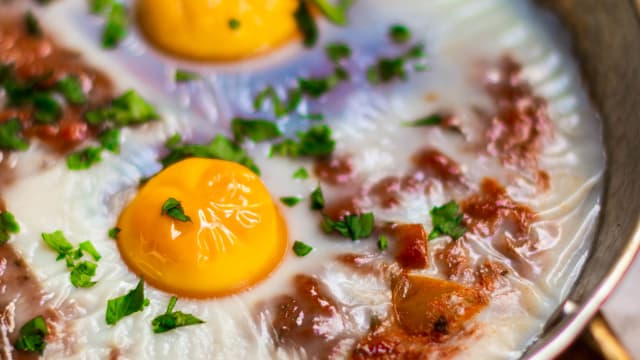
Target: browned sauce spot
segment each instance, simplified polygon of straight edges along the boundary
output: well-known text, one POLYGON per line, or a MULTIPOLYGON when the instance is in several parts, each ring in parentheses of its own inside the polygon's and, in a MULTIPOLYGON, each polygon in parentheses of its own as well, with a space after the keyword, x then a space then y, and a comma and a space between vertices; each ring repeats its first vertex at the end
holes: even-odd
POLYGON ((463 239, 450 241, 442 250, 437 252, 436 257, 440 264, 440 269, 449 279, 458 281, 465 284, 471 284, 474 280, 474 275, 472 259, 470 257, 470 251, 465 244, 463 239))
POLYGON ((459 164, 439 151, 434 149, 427 148, 420 151, 413 155, 412 160, 417 169, 424 172, 428 176, 442 180, 444 182, 452 184, 462 184, 464 180, 464 176, 459 164))
POLYGON ((537 177, 536 178, 538 185, 539 189, 543 191, 548 191, 551 187, 551 183, 550 176, 548 172, 543 170, 539 170, 537 173, 537 177))
POLYGON ((337 352, 344 338, 338 335, 343 332, 345 327, 338 304, 328 293, 316 278, 305 275, 297 275, 294 279, 295 294, 291 296, 287 295, 281 297, 276 301, 275 316, 273 324, 274 337, 278 346, 294 349, 304 349, 306 353, 316 358, 327 359, 337 352))
POLYGON ((59 46, 49 36, 35 37, 28 35, 20 19, 1 18, 0 23, 0 63, 7 64, 13 64, 18 78, 24 81, 38 77, 46 78, 40 85, 44 91, 56 87, 57 81, 69 75, 77 76, 88 98, 88 103, 80 106, 70 105, 65 106, 61 117, 57 123, 43 125, 32 122, 33 109, 29 107, 0 111, 0 123, 15 116, 22 121, 24 135, 41 139, 60 151, 65 151, 73 147, 94 134, 99 129, 90 129, 84 121, 83 114, 85 110, 108 103, 113 97, 113 86, 111 80, 98 70, 84 63, 79 54, 59 46))
POLYGON ((351 160, 348 156, 333 156, 317 160, 314 166, 314 172, 318 177, 321 180, 330 184, 335 185, 343 184, 348 182, 352 179, 353 172, 351 160))
POLYGON ((400 193, 408 191, 415 191, 425 184, 422 177, 415 175, 408 175, 401 177, 392 176, 386 177, 376 183, 368 190, 368 194, 376 199, 383 208, 391 208, 399 204, 400 200, 400 193))
POLYGON ((422 269, 427 267, 428 263, 428 257, 427 236, 422 224, 398 224, 391 227, 391 234, 395 242, 396 249, 395 258, 402 268, 409 269, 422 269))
POLYGON ((335 221, 342 220, 346 216, 351 215, 355 215, 360 214, 361 210, 357 203, 358 197, 344 197, 336 200, 331 201, 327 203, 324 209, 324 214, 330 218, 335 221))
POLYGON ((547 104, 544 99, 536 95, 531 87, 522 77, 522 67, 516 60, 509 56, 503 56, 496 67, 485 78, 485 88, 495 104, 496 112, 489 120, 490 124, 486 134, 488 152, 492 155, 499 157, 503 162, 521 166, 535 166, 545 138, 550 133, 551 123, 547 110, 547 104))
POLYGON ((481 191, 462 202, 465 224, 472 232, 482 236, 498 235, 494 237, 494 247, 512 261, 514 268, 522 275, 528 277, 540 271, 531 260, 531 255, 537 251, 537 240, 530 232, 531 224, 536 218, 534 211, 510 198, 503 187, 495 179, 484 179, 481 184, 481 191))

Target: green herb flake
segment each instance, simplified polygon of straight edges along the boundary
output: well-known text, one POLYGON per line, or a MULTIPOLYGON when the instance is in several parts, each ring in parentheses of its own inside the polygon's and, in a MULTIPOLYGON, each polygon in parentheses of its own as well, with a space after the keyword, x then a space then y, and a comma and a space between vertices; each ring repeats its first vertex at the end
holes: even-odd
POLYGON ((380 58, 376 64, 369 67, 367 71, 367 78, 371 84, 389 83, 395 79, 399 79, 406 80, 407 76, 405 68, 405 59, 400 57, 401 58, 380 58))
POLYGON ((311 127, 308 131, 297 133, 298 141, 287 139, 279 143, 273 145, 271 149, 271 154, 273 155, 294 157, 309 156, 323 156, 330 155, 333 151, 335 147, 335 142, 331 137, 331 129, 326 125, 322 124, 311 127))
POLYGON ((82 261, 74 265, 70 273, 70 281, 74 287, 79 288, 88 288, 93 286, 97 283, 91 280, 96 272, 97 264, 87 261, 82 261))
POLYGON ((292 248, 295 254, 299 257, 304 257, 313 251, 313 247, 303 242, 299 241, 295 241, 292 248))
POLYGON ((427 126, 434 126, 442 124, 443 118, 443 116, 439 114, 432 114, 416 120, 408 122, 404 122, 403 125, 406 126, 414 127, 427 126))
POLYGON ((105 26, 102 33, 102 45, 104 48, 111 49, 116 47, 126 36, 128 31, 129 21, 127 11, 124 4, 118 3, 113 3, 109 12, 105 26))
POLYGON ((191 218, 185 214, 181 202, 176 199, 172 197, 164 202, 161 209, 161 215, 166 215, 179 221, 184 222, 191 222, 191 218))
POLYGON ((337 4, 333 4, 327 0, 310 0, 323 14, 328 20, 336 25, 341 26, 347 25, 348 21, 347 14, 350 7, 354 0, 338 0, 337 4))
POLYGON ((377 245, 379 250, 381 251, 385 251, 388 247, 388 240, 387 236, 383 235, 380 235, 378 239, 377 245))
POLYGON ((463 215, 460 211, 458 204, 454 201, 451 201, 440 207, 435 207, 430 211, 433 227, 433 229, 429 235, 429 241, 444 235, 447 235, 456 240, 462 236, 468 230, 462 225, 463 215))
POLYGON ((292 207, 298 204, 302 199, 301 197, 291 196, 293 197, 281 197, 280 200, 283 204, 289 207, 292 207))
POLYGON ((87 241, 81 242, 79 245, 79 249, 88 254, 96 261, 98 261, 101 259, 101 255, 99 253, 95 248, 92 243, 88 240, 87 241))
POLYGON ((85 120, 91 125, 97 125, 107 122, 111 122, 118 126, 125 126, 141 124, 159 118, 153 106, 133 90, 129 90, 122 95, 113 100, 111 104, 105 107, 85 112, 85 120))
POLYGON ((233 18, 229 20, 228 25, 230 29, 235 30, 239 29, 241 25, 240 21, 237 19, 233 18))
POLYGON ((179 83, 183 83, 192 81, 200 79, 200 75, 196 73, 184 70, 178 69, 175 73, 175 81, 179 83))
POLYGON ((313 98, 318 98, 332 90, 336 86, 337 86, 342 79, 335 74, 326 77, 308 78, 302 78, 298 79, 298 83, 300 91, 305 94, 313 98))
POLYGON ((60 79, 57 83, 57 88, 67 101, 72 104, 77 105, 85 104, 87 101, 87 97, 83 91, 82 86, 78 77, 74 75, 69 75, 64 78, 60 79))
POLYGON ((27 11, 25 15, 24 16, 24 22, 27 33, 31 36, 36 37, 42 37, 43 33, 38 21, 34 14, 30 11, 27 11))
POLYGON ((109 229, 108 234, 109 238, 114 239, 112 240, 117 240, 118 236, 121 231, 121 229, 117 227, 116 227, 109 229))
POLYGON ((355 240, 362 239, 368 237, 372 234, 374 225, 374 216, 372 212, 356 215, 348 215, 343 218, 343 220, 335 221, 325 215, 322 226, 326 233, 336 232, 345 237, 355 240))
MULTIPOLYGON (((72 266, 72 260, 69 264, 70 257, 73 251, 73 245, 67 240, 62 231, 59 230, 52 233, 42 233, 41 236, 44 242, 53 250, 59 255, 56 260, 67 259, 67 265, 68 267, 72 266)), ((73 258, 70 259, 73 260, 73 258)))
POLYGON ((144 284, 141 278, 136 287, 126 294, 119 297, 108 300, 105 320, 108 325, 113 325, 123 318, 134 313, 141 311, 147 306, 149 305, 149 300, 144 297, 144 284))
POLYGON ((325 202, 322 190, 320 186, 317 186, 312 192, 310 196, 310 200, 311 200, 310 206, 312 210, 321 210, 325 207, 325 202))
POLYGON ((280 99, 275 89, 271 86, 268 86, 258 93, 255 98, 253 104, 255 111, 260 111, 263 107, 265 100, 269 99, 272 104, 274 115, 278 118, 296 110, 302 100, 302 92, 298 89, 289 89, 286 102, 280 99))
POLYGON ((234 118, 231 123, 231 126, 234 137, 237 142, 241 142, 246 137, 256 143, 274 139, 282 135, 282 133, 274 122, 262 119, 254 119, 234 118))
POLYGON ((52 123, 58 120, 62 113, 62 110, 60 105, 55 99, 52 95, 42 92, 38 92, 32 96, 31 100, 33 104, 34 110, 33 116, 35 121, 40 124, 47 124, 52 123))
POLYGON ((19 224, 17 222, 13 214, 7 211, 2 211, 0 214, 0 245, 4 244, 10 239, 10 235, 18 233, 20 230, 19 224))
POLYGON ((29 144, 24 139, 21 134, 22 127, 19 119, 15 118, 12 118, 0 123, 0 149, 4 150, 8 150, 23 151, 29 148, 29 144))
POLYGON ((112 7, 115 3, 115 1, 113 0, 90 0, 90 9, 91 13, 98 15, 107 15, 112 7))
POLYGON ((102 148, 100 147, 89 147, 84 149, 77 152, 72 153, 68 155, 66 160, 68 169, 73 170, 85 170, 89 168, 93 165, 98 163, 102 160, 101 156, 102 148))
POLYGON ((411 37, 411 33, 410 31, 406 26, 397 24, 392 26, 391 26, 389 30, 389 36, 392 40, 393 42, 401 44, 401 43, 405 43, 409 41, 411 37))
POLYGON ((299 167, 294 173, 292 177, 295 179, 299 179, 303 180, 308 178, 309 176, 309 174, 305 167, 299 167))
POLYGON ((120 151, 120 129, 116 128, 106 130, 99 135, 99 141, 103 149, 105 149, 113 153, 118 154, 120 151))
POLYGON ((204 321, 190 314, 187 314, 180 311, 173 312, 177 300, 176 296, 172 296, 169 302, 167 309, 165 313, 153 319, 152 324, 153 333, 163 333, 174 329, 180 327, 205 323, 204 321))
POLYGON ((298 6, 298 7, 294 14, 294 18, 296 22, 298 29, 302 35, 303 39, 303 43, 305 47, 309 48, 313 47, 316 43, 318 38, 318 28, 312 15, 306 0, 300 0, 298 6))
POLYGON ((346 59, 350 57, 352 53, 350 48, 347 44, 338 42, 336 43, 332 43, 326 46, 325 50, 327 55, 330 60, 336 63, 340 62, 342 59, 346 59))
POLYGON ((174 163, 187 158, 194 157, 218 159, 235 162, 240 164, 248 168, 258 175, 260 174, 259 169, 252 159, 248 156, 244 150, 235 143, 226 137, 219 134, 215 136, 211 143, 203 145, 197 144, 181 144, 181 137, 177 134, 166 141, 165 146, 170 152, 160 162, 166 167, 174 163))
POLYGON ((45 319, 41 316, 37 316, 26 323, 19 330, 20 335, 14 345, 15 349, 22 351, 43 353, 46 347, 45 337, 49 334, 45 319))

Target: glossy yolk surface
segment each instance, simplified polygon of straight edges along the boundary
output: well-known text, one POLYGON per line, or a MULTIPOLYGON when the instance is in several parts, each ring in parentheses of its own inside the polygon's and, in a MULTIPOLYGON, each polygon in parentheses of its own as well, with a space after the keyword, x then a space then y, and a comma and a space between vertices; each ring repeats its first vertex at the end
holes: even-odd
POLYGON ((165 51, 189 58, 212 60, 232 60, 246 57, 270 50, 296 35, 297 29, 293 15, 298 5, 298 0, 137 0, 137 17, 143 31, 154 44, 165 51))
POLYGON ((117 225, 121 230, 118 236, 118 245, 123 258, 133 271, 144 277, 145 281, 165 291, 188 297, 211 297, 225 295, 240 291, 255 284, 269 274, 279 264, 287 246, 286 230, 281 217, 267 190, 259 178, 247 168, 235 163, 219 160, 192 158, 174 164, 151 179, 122 213, 117 225), (167 215, 160 215, 164 202, 170 198, 174 198, 181 202, 185 214, 191 218, 191 222, 182 222, 167 215))

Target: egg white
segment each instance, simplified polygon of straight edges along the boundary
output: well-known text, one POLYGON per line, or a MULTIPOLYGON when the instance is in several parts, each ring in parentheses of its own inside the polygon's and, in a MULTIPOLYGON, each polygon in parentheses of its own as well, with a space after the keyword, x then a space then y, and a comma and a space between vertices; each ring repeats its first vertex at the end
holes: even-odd
MULTIPOLYGON (((51 306, 70 308, 65 324, 74 337, 48 345, 45 357, 72 359, 102 359, 117 351, 123 359, 243 359, 311 357, 300 348, 288 353, 276 347, 269 335, 268 314, 256 314, 257 303, 290 291, 292 276, 304 272, 319 277, 351 314, 349 320, 354 336, 366 332, 370 314, 386 315, 391 293, 381 279, 354 273, 336 263, 335 255, 351 252, 376 252, 375 241, 352 242, 328 236, 319 229, 319 217, 305 202, 293 208, 282 207, 292 242, 299 239, 315 247, 306 258, 297 258, 290 250, 274 275, 244 293, 220 299, 200 300, 179 299, 176 309, 196 315, 207 322, 158 335, 151 332, 151 319, 164 312, 171 295, 147 286, 144 294, 152 301, 147 309, 122 319, 116 326, 108 326, 104 319, 107 300, 133 289, 138 279, 123 262, 114 241, 106 235, 136 191, 139 180, 160 170, 158 155, 165 140, 175 132, 200 143, 219 133, 229 134, 228 123, 235 114, 251 114, 253 94, 272 83, 282 92, 302 74, 320 75, 329 69, 321 45, 339 39, 352 45, 356 54, 349 66, 361 72, 380 55, 394 52, 385 38, 388 25, 399 22, 409 25, 416 40, 426 43, 429 71, 410 75, 410 81, 377 88, 370 87, 363 76, 355 76, 351 84, 317 102, 303 102, 302 111, 323 111, 337 139, 337 153, 352 155, 355 176, 369 185, 386 176, 403 174, 410 166, 409 157, 424 146, 436 147, 462 165, 473 187, 486 175, 507 183, 510 194, 543 214, 534 227, 550 246, 557 265, 534 282, 511 276, 512 290, 499 294, 476 320, 485 329, 480 338, 469 340, 460 358, 516 358, 534 337, 570 287, 585 256, 590 232, 598 212, 598 190, 603 163, 599 125, 580 85, 575 65, 562 42, 554 37, 555 24, 526 1, 498 0, 397 1, 392 5, 383 0, 359 1, 353 8, 348 30, 321 24, 321 44, 306 52, 296 43, 260 59, 229 65, 192 64, 169 59, 149 48, 136 30, 115 51, 105 52, 99 45, 100 21, 89 15, 84 0, 70 0, 50 5, 38 12, 43 26, 67 46, 81 51, 86 59, 113 77, 119 90, 134 88, 156 105, 163 119, 139 128, 123 130, 121 154, 103 153, 104 160, 87 171, 68 171, 64 160, 53 157, 37 142, 28 152, 11 155, 18 178, 2 195, 23 229, 10 242, 31 266, 50 298, 51 306), (491 158, 463 150, 463 140, 438 129, 402 128, 401 123, 444 108, 456 110, 465 128, 478 127, 471 106, 490 104, 482 90, 469 84, 469 73, 478 59, 496 59, 507 50, 523 62, 525 74, 537 92, 547 97, 556 132, 552 143, 546 147, 540 163, 551 173, 553 192, 534 197, 531 182, 491 158), (41 239, 40 233, 62 230, 73 244, 90 239, 101 255, 94 288, 76 289, 70 284, 68 271, 41 239), (176 68, 186 68, 200 72, 205 80, 177 86, 171 81, 176 68), (545 231, 550 221, 562 228, 559 233, 545 231), (438 93, 435 101, 424 101, 424 93, 438 93)), ((290 177, 300 165, 312 170, 309 161, 268 157, 269 144, 247 145, 248 150, 262 170, 262 178, 276 202, 280 196, 307 196, 317 185, 317 179, 295 180, 290 177)), ((398 210, 371 208, 378 220, 420 223, 430 230, 429 209, 451 199, 440 186, 422 195, 406 194, 398 210)), ((290 134, 310 123, 293 116, 280 120, 280 125, 290 134)), ((479 244, 477 250, 491 258, 500 259, 501 255, 479 244)), ((323 189, 330 200, 341 189, 328 186, 323 189)), ((444 246, 446 239, 429 243, 432 250, 444 246)), ((441 276, 433 266, 423 273, 441 276)))

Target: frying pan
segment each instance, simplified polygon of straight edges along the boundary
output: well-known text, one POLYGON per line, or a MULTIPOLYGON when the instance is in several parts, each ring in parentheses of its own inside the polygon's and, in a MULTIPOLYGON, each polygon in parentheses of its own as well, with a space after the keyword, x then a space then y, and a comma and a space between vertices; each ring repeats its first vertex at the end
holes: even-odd
POLYGON ((571 33, 573 49, 580 64, 584 81, 604 124, 604 137, 607 154, 607 165, 601 217, 588 259, 579 278, 566 299, 547 323, 541 336, 524 354, 525 359, 550 359, 560 354, 580 333, 593 317, 629 267, 640 247, 640 18, 636 0, 537 0, 540 4, 556 13, 571 33))

